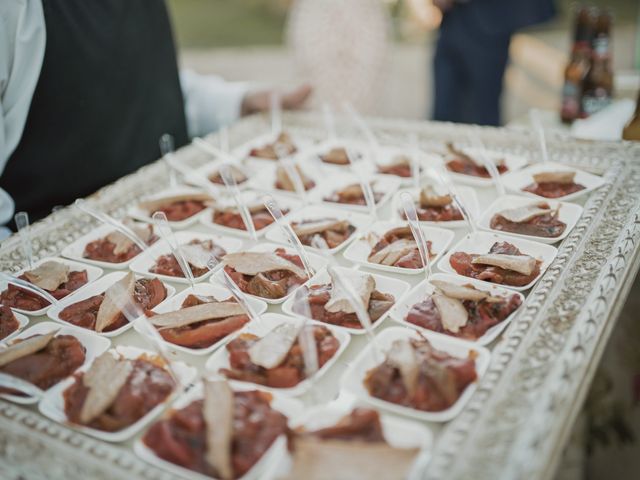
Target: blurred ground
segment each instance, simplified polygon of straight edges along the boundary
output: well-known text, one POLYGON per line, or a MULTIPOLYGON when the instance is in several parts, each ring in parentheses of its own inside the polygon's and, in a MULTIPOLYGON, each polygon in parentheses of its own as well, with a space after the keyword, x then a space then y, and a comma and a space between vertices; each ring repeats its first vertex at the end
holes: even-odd
MULTIPOLYGON (((290 50, 282 44, 282 31, 286 14, 286 1, 244 0, 170 0, 182 64, 197 71, 218 74, 230 80, 246 80, 267 84, 290 85, 303 80, 296 68, 290 50)), ((511 48, 512 63, 506 75, 503 108, 505 122, 524 115, 530 107, 557 110, 564 69, 570 47, 570 15, 569 2, 564 0, 559 3, 559 16, 550 24, 521 33, 514 37, 511 48)), ((417 34, 403 18, 402 10, 395 8, 394 13, 394 40, 387 62, 378 102, 369 114, 420 119, 427 117, 431 109, 431 64, 436 34, 417 34)), ((638 2, 631 0, 604 0, 596 3, 610 7, 615 15, 615 28, 613 37, 615 71, 628 71, 638 66, 638 2)), ((617 92, 623 96, 632 95, 635 88, 620 84, 617 92)))

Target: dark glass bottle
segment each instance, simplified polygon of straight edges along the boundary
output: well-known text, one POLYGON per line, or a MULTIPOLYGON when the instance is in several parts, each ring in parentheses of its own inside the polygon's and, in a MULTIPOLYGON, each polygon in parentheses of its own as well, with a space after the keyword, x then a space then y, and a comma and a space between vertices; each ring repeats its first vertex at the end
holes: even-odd
POLYGON ((613 73, 611 63, 611 14, 607 11, 601 11, 597 17, 592 45, 592 58, 591 67, 584 81, 582 105, 583 114, 586 116, 596 113, 611 103, 613 92, 613 73))
POLYGON ((582 116, 582 105, 583 85, 591 67, 592 49, 592 44, 594 29, 594 17, 592 8, 581 6, 576 13, 574 31, 574 40, 570 59, 564 71, 564 83, 562 92, 561 115, 561 120, 565 123, 570 123, 582 116))

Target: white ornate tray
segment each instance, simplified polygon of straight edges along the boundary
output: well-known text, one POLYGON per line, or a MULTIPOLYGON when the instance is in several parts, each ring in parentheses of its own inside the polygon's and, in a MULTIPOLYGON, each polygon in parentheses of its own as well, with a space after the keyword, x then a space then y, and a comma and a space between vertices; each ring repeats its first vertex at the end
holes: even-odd
MULTIPOLYGON (((433 456, 425 476, 430 479, 483 479, 548 478, 552 477, 595 369, 639 266, 638 243, 640 239, 640 145, 577 142, 557 135, 549 140, 549 150, 553 161, 568 163, 604 176, 606 184, 589 197, 577 226, 560 246, 557 258, 529 295, 525 306, 494 348, 489 368, 462 414, 438 431, 433 456)), ((0 399, 0 478, 59 479, 176 478, 136 457, 128 444, 116 446, 97 441, 43 418, 35 409, 23 408, 0 399)), ((423 143, 464 139, 467 131, 474 130, 491 149, 517 154, 534 155, 537 146, 529 132, 435 123, 372 119, 371 124, 382 137, 404 140, 409 132, 415 132, 423 143)), ((94 228, 95 222, 69 208, 58 211, 32 227, 35 258, 56 255, 75 239, 94 228)), ((168 183, 164 164, 155 163, 98 191, 93 197, 100 207, 116 215, 123 215, 134 200, 168 183)), ((292 132, 320 139, 323 134, 319 117, 306 114, 284 115, 285 126, 292 132)), ((264 117, 251 117, 237 124, 230 132, 231 145, 237 145, 267 130, 264 117)), ((17 271, 23 266, 18 240, 15 236, 0 244, 0 270, 17 271)), ((207 158, 194 147, 186 147, 177 154, 193 166, 201 165, 207 158)))

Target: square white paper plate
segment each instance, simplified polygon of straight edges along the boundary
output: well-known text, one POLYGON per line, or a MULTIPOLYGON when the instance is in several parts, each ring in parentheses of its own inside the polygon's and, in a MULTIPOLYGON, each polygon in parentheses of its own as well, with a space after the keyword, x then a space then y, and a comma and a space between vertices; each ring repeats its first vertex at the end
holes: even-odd
MULTIPOLYGON (((276 162, 275 160, 258 157, 250 156, 251 150, 255 148, 262 148, 268 144, 273 143, 278 136, 278 134, 270 133, 266 133, 258 136, 233 149, 232 155, 242 161, 248 161, 252 162, 256 161, 261 162, 276 162)), ((296 155, 312 143, 308 140, 300 137, 300 136, 293 134, 285 129, 284 132, 288 134, 298 150, 289 156, 296 155)))
MULTIPOLYGON (((151 200, 156 200, 177 195, 190 194, 204 194, 208 193, 199 188, 195 188, 186 186, 176 186, 158 192, 154 194, 143 197, 138 204, 131 207, 128 214, 132 217, 142 221, 152 223, 151 215, 155 212, 148 212, 139 206, 141 202, 151 200)), ((170 221, 168 222, 172 229, 181 229, 190 226, 200 219, 202 216, 210 214, 210 208, 205 209, 187 218, 180 221, 170 221)))
MULTIPOLYGON (((84 329, 68 326, 62 326, 57 323, 46 321, 32 326, 13 338, 10 342, 0 345, 0 349, 18 340, 25 339, 32 336, 46 334, 57 329, 59 329, 55 336, 66 335, 71 335, 77 338, 85 348, 85 361, 76 371, 81 369, 92 362, 94 358, 100 355, 109 348, 111 342, 107 339, 99 336, 84 329)), ((39 399, 31 396, 21 396, 0 394, 0 397, 21 404, 33 404, 37 403, 39 399)), ((47 392, 66 380, 61 380, 58 384, 51 387, 45 392, 47 392)))
MULTIPOLYGON (((81 271, 86 270, 88 279, 87 283, 65 297, 67 298, 88 286, 102 276, 103 272, 101 268, 63 258, 55 257, 50 257, 34 262, 33 269, 25 268, 14 274, 15 278, 21 276, 25 271, 35 269, 43 263, 50 261, 58 262, 66 265, 70 267, 70 271, 81 271)), ((31 311, 10 307, 16 312, 31 316, 40 316, 45 314, 51 307, 51 304, 41 309, 32 311, 31 311)), ((0 293, 7 289, 7 282, 0 280, 0 293)), ((64 298, 58 301, 59 304, 64 298)))
MULTIPOLYGON (((480 211, 480 207, 476 193, 473 188, 464 186, 457 186, 456 189, 460 195, 463 206, 469 210, 472 218, 478 218, 480 211)), ((416 203, 419 201, 420 189, 414 188, 409 189, 403 189, 397 192, 394 196, 392 210, 393 208, 393 218, 404 222, 401 195, 404 192, 409 192, 416 203)), ((421 224, 427 226, 435 226, 445 228, 466 228, 468 223, 464 220, 440 221, 420 221, 421 224)))
MULTIPOLYGON (((360 275, 371 275, 374 279, 376 283, 376 289, 382 293, 391 294, 395 297, 394 305, 377 320, 373 324, 374 329, 381 325, 389 315, 391 311, 405 295, 409 289, 409 283, 379 274, 365 272, 345 267, 333 267, 341 276, 346 274, 355 272, 360 275)), ((323 270, 307 284, 307 287, 314 285, 321 285, 331 283, 331 278, 327 270, 323 270)), ((356 335, 365 334, 366 330, 363 328, 358 329, 345 327, 319 321, 318 322, 356 335)), ((294 316, 298 314, 293 311, 294 301, 294 297, 289 297, 282 307, 283 313, 294 316)))
MULTIPOLYGON (((142 459, 152 465, 160 467, 179 477, 211 480, 212 477, 190 470, 160 458, 138 438, 134 444, 134 452, 142 459)), ((236 480, 253 480, 264 477, 260 475, 268 465, 276 458, 280 458, 286 451, 286 436, 279 436, 248 472, 236 480)), ((289 418, 299 415, 304 408, 301 402, 295 399, 284 396, 275 392, 270 392, 273 396, 271 407, 289 418)), ((177 399, 171 410, 179 410, 187 406, 192 402, 203 397, 202 383, 198 383, 194 387, 177 399)), ((232 385, 233 391, 242 391, 265 390, 247 385, 232 385)), ((165 414, 170 414, 170 410, 165 414)))
MULTIPOLYGON (((96 332, 67 322, 59 317, 60 312, 65 308, 73 304, 97 295, 104 293, 111 285, 125 277, 128 272, 118 271, 106 275, 86 288, 84 288, 65 298, 47 312, 49 318, 64 325, 72 326, 72 327, 91 332, 96 335, 107 337, 114 337, 123 333, 132 327, 132 323, 128 322, 121 327, 115 330, 107 332, 96 332)), ((176 291, 174 287, 163 282, 166 289, 166 298, 157 306, 160 306, 174 295, 176 291)), ((142 277, 136 276, 136 280, 142 277)))
POLYGON ((475 362, 478 379, 465 389, 457 401, 450 407, 444 410, 436 412, 423 411, 389 402, 370 395, 363 382, 367 372, 381 363, 381 359, 376 360, 371 344, 367 345, 358 355, 345 372, 341 380, 341 385, 343 389, 369 404, 395 414, 410 417, 418 420, 438 422, 446 422, 456 417, 462 410, 475 391, 478 383, 488 368, 491 353, 485 348, 469 342, 428 331, 420 333, 416 330, 400 327, 389 327, 376 335, 377 344, 383 355, 387 352, 395 340, 402 339, 426 337, 433 347, 455 357, 466 359, 471 351, 475 351, 477 355, 475 362))
MULTIPOLYGON (((182 304, 188 295, 192 294, 215 297, 219 301, 225 300, 232 297, 230 292, 224 287, 208 283, 195 284, 195 291, 190 287, 183 290, 152 310, 157 313, 166 313, 179 310, 182 304)), ((163 340, 165 344, 169 349, 194 355, 203 355, 208 354, 215 350, 226 342, 233 334, 230 334, 208 347, 204 348, 190 348, 174 344, 163 340)), ((267 309, 267 303, 256 298, 247 298, 248 303, 258 315, 262 315, 267 309)))
MULTIPOLYGON (((501 177, 504 184, 507 185, 506 175, 511 172, 515 172, 523 168, 529 163, 526 158, 518 155, 489 150, 485 150, 484 153, 488 159, 493 159, 496 161, 503 158, 508 169, 501 177)), ((493 182, 491 178, 480 177, 453 172, 447 168, 447 171, 453 179, 461 183, 476 187, 493 187, 493 182)), ((479 151, 477 148, 463 147, 459 149, 472 156, 477 156, 479 151)), ((446 169, 446 164, 450 159, 446 154, 443 159, 446 169)))
POLYGON ((351 170, 352 164, 340 165, 321 161, 321 156, 326 154, 335 148, 347 148, 356 155, 357 159, 352 159, 355 164, 363 163, 364 156, 368 148, 365 144, 351 139, 341 138, 329 138, 308 147, 297 154, 298 158, 307 164, 315 163, 315 166, 322 167, 322 170, 330 174, 339 174, 339 172, 347 172, 351 170))
MULTIPOLYGON (((295 191, 290 191, 276 188, 275 184, 277 179, 276 172, 279 162, 275 161, 268 163, 262 162, 254 169, 256 173, 249 182, 249 188, 272 194, 277 194, 289 196, 301 200, 301 196, 295 191)), ((323 179, 322 175, 317 175, 317 172, 312 165, 307 165, 297 160, 294 164, 298 166, 306 177, 314 182, 314 186, 305 191, 305 197, 311 196, 319 187, 323 179)))
MULTIPOLYGON (((492 296, 505 297, 509 297, 514 294, 520 297, 522 304, 504 320, 490 328, 480 337, 473 342, 484 346, 489 344, 495 340, 517 314, 524 303, 524 297, 521 293, 491 284, 462 276, 449 274, 436 273, 432 275, 430 279, 445 281, 459 285, 467 285, 471 284, 479 290, 488 291, 492 296)), ((397 302, 392 309, 390 313, 391 318, 405 327, 409 327, 424 332, 430 330, 406 321, 405 319, 412 307, 426 299, 428 295, 433 294, 434 288, 430 281, 424 280, 418 284, 405 296, 401 302, 397 302)), ((467 339, 461 339, 471 342, 473 340, 467 339)), ((452 335, 448 335, 454 338, 459 338, 452 335)), ((441 333, 443 336, 448 334, 441 333)))
POLYGON ((124 262, 114 263, 86 258, 83 255, 86 245, 93 241, 103 238, 115 231, 115 228, 109 225, 103 225, 96 228, 87 234, 79 238, 62 250, 61 255, 67 258, 106 269, 123 269, 128 268, 131 263, 139 256, 139 254, 124 262))
MULTIPOLYGON (((210 176, 211 176, 218 172, 223 165, 231 163, 221 159, 216 159, 194 170, 191 175, 187 175, 184 180, 188 183, 191 184, 196 188, 202 188, 202 180, 206 179, 212 190, 223 194, 226 192, 226 185, 215 183, 208 180, 210 176)), ((245 181, 237 184, 238 188, 242 190, 249 188, 252 175, 251 171, 244 166, 238 163, 234 163, 232 167, 239 169, 247 178, 245 181)))
MULTIPOLYGON (((288 246, 265 242, 262 242, 244 251, 253 252, 274 252, 277 248, 282 248, 289 254, 297 255, 297 252, 292 248, 288 246)), ((316 277, 322 269, 326 267, 328 261, 319 255, 311 253, 307 253, 307 254, 311 267, 316 274, 301 285, 305 285, 316 277)), ((266 298, 257 296, 244 292, 246 296, 260 300, 272 305, 281 304, 295 292, 299 286, 290 291, 287 295, 277 299, 266 298)), ((210 278, 210 281, 215 283, 224 285, 223 277, 224 273, 221 269, 210 278)))
POLYGON ((426 167, 432 167, 441 164, 441 158, 437 155, 413 149, 410 147, 404 147, 387 145, 383 145, 378 149, 376 153, 369 157, 372 160, 369 161, 371 172, 374 173, 393 176, 399 179, 402 187, 409 187, 415 185, 415 179, 413 176, 407 177, 403 177, 392 174, 385 174, 380 171, 380 168, 390 165, 396 157, 402 156, 406 156, 410 158, 415 158, 416 164, 420 170, 420 179, 424 175, 426 167))
MULTIPOLYGON (((52 420, 103 441, 112 442, 122 442, 133 436, 148 424, 171 403, 173 395, 169 395, 167 399, 155 407, 133 424, 121 430, 108 432, 70 422, 64 410, 64 391, 76 381, 72 378, 68 378, 49 389, 39 404, 39 409, 42 414, 52 420)), ((178 378, 183 385, 189 385, 197 375, 197 368, 189 366, 182 362, 173 362, 172 365, 178 378)), ((130 346, 116 346, 110 353, 118 354, 127 359, 136 359, 143 355, 156 356, 154 352, 130 346)), ((86 372, 90 367, 90 363, 86 363, 80 370, 86 372)))
MULTIPOLYGON (((340 346, 332 358, 327 361, 312 377, 305 379, 294 387, 286 388, 274 388, 243 381, 233 380, 229 380, 231 385, 250 385, 256 388, 291 396, 298 396, 303 394, 312 387, 312 383, 318 380, 332 367, 348 345, 350 340, 350 335, 344 331, 338 329, 333 326, 312 320, 308 320, 306 324, 327 327, 339 342, 340 346)), ((292 317, 280 314, 268 313, 261 316, 262 322, 248 324, 240 331, 236 333, 228 341, 243 333, 250 333, 262 337, 264 336, 281 324, 286 323, 298 324, 306 320, 292 317)), ((229 354, 225 347, 215 351, 205 364, 205 370, 214 373, 218 373, 221 368, 229 368, 229 354)))
MULTIPOLYGON (((335 178, 330 182, 328 181, 321 184, 310 198, 314 202, 321 203, 328 207, 348 209, 360 213, 367 214, 371 213, 367 205, 355 205, 328 201, 324 199, 334 193, 334 192, 350 185, 359 183, 359 177, 351 173, 340 173, 339 178, 335 178)), ((371 181, 373 185, 372 189, 374 193, 378 192, 384 194, 376 204, 377 212, 388 202, 399 187, 401 182, 397 176, 377 174, 369 176, 363 176, 364 179, 371 181)))
POLYGON ((15 310, 11 309, 19 325, 17 329, 2 339, 0 339, 0 344, 8 342, 15 337, 28 325, 29 321, 28 317, 26 315, 22 314, 15 310))
MULTIPOLYGON (((472 254, 487 254, 494 243, 506 241, 519 249, 523 254, 531 256, 541 261, 540 272, 538 276, 528 284, 521 287, 506 285, 498 285, 510 289, 520 291, 528 290, 538 281, 555 258, 557 251, 555 247, 548 245, 507 235, 480 231, 475 233, 469 233, 453 246, 445 256, 441 258, 437 265, 441 271, 455 275, 459 275, 450 264, 450 258, 453 253, 458 252, 464 252, 472 254)), ((495 285, 495 283, 478 280, 486 285, 495 285)), ((461 278, 471 278, 463 276, 461 278)))
MULTIPOLYGON (((241 200, 244 202, 262 202, 267 195, 271 195, 276 201, 282 210, 288 209, 287 213, 283 214, 283 219, 286 219, 302 205, 300 201, 291 195, 274 194, 254 191, 252 190, 245 190, 240 193, 241 200)), ((205 215, 201 217, 201 223, 208 228, 218 233, 223 234, 238 236, 245 238, 251 238, 250 233, 245 230, 233 228, 215 223, 213 217, 215 210, 215 205, 212 208, 207 210, 205 215)), ((233 199, 228 197, 219 197, 218 203, 225 206, 231 206, 235 207, 235 203, 233 199)), ((257 237, 260 238, 274 225, 274 221, 272 223, 256 231, 257 237)))
MULTIPOLYGON (((419 448, 406 480, 419 480, 422 476, 424 469, 429 461, 433 440, 432 432, 425 426, 416 422, 379 412, 385 441, 392 447, 403 449, 419 448)), ((319 405, 305 409, 304 413, 293 420, 291 425, 293 429, 303 428, 307 431, 313 431, 333 426, 344 417, 350 414, 354 408, 365 406, 362 402, 358 402, 352 395, 342 393, 335 401, 325 405, 319 405)), ((270 480, 282 478, 289 474, 292 466, 292 457, 288 451, 277 460, 273 462, 264 477, 270 480)))
POLYGON ((577 199, 601 187, 605 182, 603 178, 567 165, 551 162, 534 164, 520 171, 510 173, 503 176, 503 182, 506 188, 511 192, 521 195, 525 195, 531 198, 569 202, 577 199), (521 190, 534 182, 532 175, 543 172, 552 172, 555 171, 567 171, 576 172, 574 182, 587 188, 561 197, 550 199, 528 192, 521 190))
POLYGON ((583 208, 576 204, 551 200, 544 200, 554 210, 559 207, 558 219, 567 225, 564 231, 559 237, 544 237, 508 232, 492 229, 490 225, 494 215, 508 209, 523 207, 529 205, 536 205, 543 200, 534 200, 522 196, 506 195, 496 199, 483 214, 478 223, 479 228, 500 234, 505 234, 516 237, 528 239, 543 243, 552 244, 556 243, 567 237, 582 215, 583 208))
MULTIPOLYGON (((291 214, 288 218, 289 223, 319 219, 324 219, 328 218, 340 220, 347 220, 356 228, 349 238, 334 248, 325 250, 316 248, 311 246, 302 245, 307 251, 325 253, 332 255, 343 249, 356 238, 359 234, 370 222, 370 217, 341 209, 335 209, 320 205, 310 205, 291 214)), ((281 229, 276 227, 268 231, 266 235, 266 239, 278 243, 289 244, 288 238, 284 234, 281 229)))
MULTIPOLYGON (((419 274, 424 272, 422 268, 415 269, 403 268, 378 264, 368 261, 368 257, 374 244, 370 244, 368 238, 371 234, 380 238, 391 229, 408 225, 408 223, 403 221, 380 221, 371 225, 368 231, 362 232, 349 246, 343 254, 346 259, 368 268, 375 269, 391 273, 410 274, 419 274)), ((430 261, 433 266, 437 261, 446 251, 453 239, 455 235, 452 231, 437 227, 421 226, 423 232, 426 240, 432 242, 431 251, 434 256, 430 261)))
MULTIPOLYGON (((165 282, 172 282, 190 285, 189 279, 182 277, 176 277, 149 272, 159 257, 167 254, 171 254, 171 250, 168 244, 163 240, 159 240, 141 255, 137 256, 135 260, 130 264, 130 270, 142 276, 151 278, 156 277, 165 282)), ((242 245, 242 240, 234 238, 190 231, 181 231, 175 233, 175 240, 179 246, 187 244, 193 240, 200 240, 202 241, 211 240, 217 245, 223 248, 228 253, 232 253, 238 251, 242 245)), ((195 282, 199 282, 208 278, 213 272, 209 271, 198 277, 194 278, 195 282)))

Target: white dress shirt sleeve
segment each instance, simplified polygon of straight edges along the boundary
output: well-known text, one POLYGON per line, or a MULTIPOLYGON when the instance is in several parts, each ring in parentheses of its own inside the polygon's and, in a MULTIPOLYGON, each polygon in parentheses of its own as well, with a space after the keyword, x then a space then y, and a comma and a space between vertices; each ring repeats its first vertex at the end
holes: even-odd
POLYGON ((242 82, 228 82, 215 75, 202 75, 190 70, 181 70, 180 79, 184 99, 188 133, 190 137, 202 136, 217 130, 221 127, 232 123, 240 117, 242 102, 249 88, 249 84, 242 82))
POLYGON ((3 170, 9 157, 13 152, 18 144, 22 134, 29 110, 31 101, 40 73, 44 56, 46 37, 44 17, 41 0, 13 0, 0 2, 0 100, 1 104, 0 115, 0 175, 3 170))
MULTIPOLYGON (((44 16, 41 0, 1 0, 0 5, 0 176, 4 169, 7 161, 19 143, 27 118, 31 101, 40 73, 45 52, 46 34, 44 16)), ((0 225, 6 223, 13 216, 13 203, 8 204, 7 195, 1 195, 5 200, 0 203, 0 225)), ((0 230, 0 238, 4 234, 0 230)))

